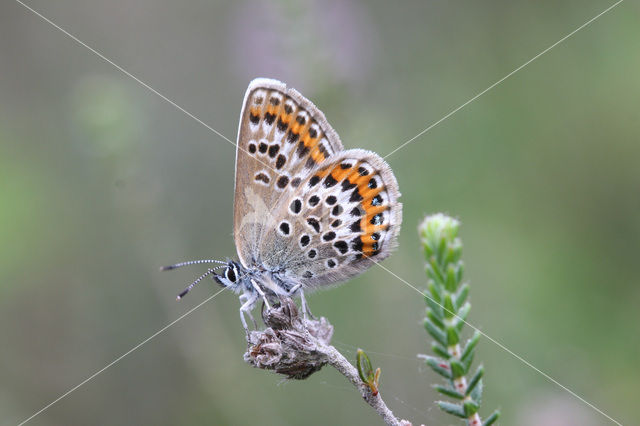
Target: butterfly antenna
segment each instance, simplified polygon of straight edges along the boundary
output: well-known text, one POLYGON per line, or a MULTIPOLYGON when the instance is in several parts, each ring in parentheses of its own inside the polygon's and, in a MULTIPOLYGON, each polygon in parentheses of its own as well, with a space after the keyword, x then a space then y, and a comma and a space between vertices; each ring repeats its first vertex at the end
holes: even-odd
POLYGON ((217 260, 208 259, 205 259, 201 260, 196 260, 183 262, 171 265, 165 266, 163 266, 159 269, 162 271, 170 270, 179 268, 179 267, 196 264, 213 263, 226 264, 228 263, 223 261, 217 260))
POLYGON ((208 271, 202 275, 193 282, 188 286, 177 296, 176 300, 180 300, 181 299, 197 284, 203 279, 208 276, 215 272, 216 269, 223 267, 221 264, 220 266, 213 268, 208 269, 208 271))

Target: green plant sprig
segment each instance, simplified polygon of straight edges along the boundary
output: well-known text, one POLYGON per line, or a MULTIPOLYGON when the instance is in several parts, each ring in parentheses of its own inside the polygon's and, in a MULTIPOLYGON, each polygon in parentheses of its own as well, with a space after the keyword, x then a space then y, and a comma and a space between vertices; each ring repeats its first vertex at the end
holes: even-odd
POLYGON ((377 368, 374 372, 371 362, 365 352, 361 349, 357 349, 357 362, 356 362, 358 373, 362 381, 369 387, 371 391, 373 396, 378 395, 379 380, 381 372, 381 368, 377 368))
POLYGON ((426 272, 428 279, 425 301, 427 306, 424 327, 434 340, 431 347, 436 356, 422 355, 429 367, 446 380, 446 385, 435 385, 434 388, 440 393, 455 400, 457 402, 439 401, 435 403, 444 411, 465 420, 468 426, 492 425, 499 418, 500 412, 496 410, 483 422, 479 414, 483 387, 484 368, 480 365, 470 379, 468 379, 480 334, 477 330, 462 346, 461 334, 471 307, 468 297, 470 285, 462 282, 464 267, 461 257, 462 253, 462 243, 458 235, 460 222, 441 213, 424 218, 418 229, 426 260, 426 272))

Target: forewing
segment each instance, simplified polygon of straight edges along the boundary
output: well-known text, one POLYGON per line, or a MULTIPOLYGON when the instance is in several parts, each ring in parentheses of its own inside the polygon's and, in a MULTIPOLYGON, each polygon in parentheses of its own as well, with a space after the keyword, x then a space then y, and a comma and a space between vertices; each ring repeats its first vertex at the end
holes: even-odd
POLYGON ((301 190, 311 171, 324 161, 344 149, 336 133, 327 122, 323 114, 308 100, 295 90, 276 80, 256 79, 251 82, 246 92, 240 119, 236 155, 234 214, 234 237, 240 261, 246 266, 262 264, 265 247, 262 243, 267 231, 275 228, 278 218, 275 208, 294 193, 301 190))
POLYGON ((302 283, 305 288, 317 287, 343 281, 362 272, 377 262, 387 257, 395 246, 402 219, 402 206, 398 199, 400 195, 397 182, 390 168, 382 158, 375 153, 359 149, 352 149, 338 154, 315 167, 299 187, 274 212, 279 219, 262 240, 260 249, 263 254, 263 262, 268 269, 277 270, 293 283, 302 283))

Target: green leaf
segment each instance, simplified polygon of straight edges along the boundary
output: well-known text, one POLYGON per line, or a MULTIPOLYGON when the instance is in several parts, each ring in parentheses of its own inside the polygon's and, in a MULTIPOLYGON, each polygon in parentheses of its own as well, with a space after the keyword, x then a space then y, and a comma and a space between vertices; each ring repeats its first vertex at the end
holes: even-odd
POLYGON ((370 361, 368 357, 365 352, 358 348, 357 353, 357 357, 356 361, 357 367, 358 372, 361 379, 364 383, 368 383, 373 380, 374 374, 372 366, 370 361))
POLYGON ((436 342, 432 342, 432 345, 431 345, 433 352, 440 356, 446 360, 448 360, 451 356, 445 348, 436 342))
POLYGON ((441 287, 440 287, 432 280, 431 280, 428 285, 429 292, 430 292, 434 301, 438 303, 438 304, 442 302, 442 292, 441 287))
POLYGON ((466 395, 469 395, 480 381, 484 373, 484 369, 483 366, 479 366, 474 375, 470 381, 467 387, 466 395))
POLYGON ((464 348, 460 358, 462 362, 466 362, 467 358, 472 357, 473 357, 473 353, 476 346, 478 342, 480 337, 480 334, 477 330, 472 337, 472 338, 468 340, 464 348))
POLYGON ((475 401, 471 400, 465 400, 463 403, 464 411, 467 418, 477 413, 479 406, 475 401))
POLYGON ((427 314, 427 318, 433 322, 435 326, 442 330, 445 328, 444 323, 436 316, 432 310, 428 309, 427 308, 426 316, 427 314))
POLYGON ((456 294, 454 304, 456 311, 459 310, 466 300, 468 296, 469 290, 469 285, 465 283, 460 288, 456 294))
POLYGON ((448 245, 446 255, 444 259, 444 264, 456 264, 460 258, 461 252, 461 248, 462 248, 461 244, 456 244, 456 239, 448 245))
POLYGON ((437 316, 440 320, 444 319, 443 309, 442 308, 437 302, 432 299, 428 298, 430 297, 425 297, 425 301, 427 305, 427 309, 433 312, 435 316, 437 316))
POLYGON ((464 369, 461 363, 457 360, 453 358, 454 359, 450 359, 449 364, 451 369, 452 377, 455 379, 462 377, 465 374, 464 369))
POLYGON ((461 362, 464 368, 465 374, 466 375, 469 371, 474 358, 475 351, 472 351, 470 355, 463 361, 462 359, 461 362))
POLYGON ((448 265, 447 265, 445 286, 448 291, 452 293, 456 291, 458 283, 455 276, 455 270, 454 265, 450 264, 448 265))
POLYGON ((445 395, 456 399, 463 400, 464 396, 453 389, 449 387, 440 385, 434 385, 434 388, 440 393, 445 395))
POLYGON ((435 258, 431 257, 429 260, 429 264, 430 268, 427 268, 427 272, 428 274, 430 270, 431 271, 433 276, 429 276, 436 281, 438 285, 444 286, 445 281, 441 271, 440 270, 439 266, 436 262, 435 258))
POLYGON ((448 413, 464 419, 468 418, 467 417, 464 409, 461 405, 448 402, 444 401, 436 401, 436 403, 439 407, 439 408, 448 413))
POLYGON ((440 359, 435 357, 427 356, 425 360, 426 364, 430 366, 434 371, 447 379, 451 379, 452 378, 450 369, 446 361, 440 359))
POLYGON ((480 405, 482 400, 483 382, 481 378, 477 385, 473 388, 469 396, 480 405))
POLYGON ((447 338, 443 331, 442 331, 432 322, 426 317, 424 321, 424 326, 427 332, 437 341, 443 346, 447 347, 447 338))
POLYGON ((457 316, 458 316, 457 321, 456 327, 460 332, 465 324, 465 322, 471 308, 470 302, 466 302, 459 310, 457 316))
POLYGON ((445 318, 449 319, 454 317, 456 311, 453 305, 452 298, 451 300, 451 296, 449 293, 445 293, 444 298, 443 309, 445 318))
POLYGON ((460 239, 459 238, 455 238, 451 243, 449 246, 450 254, 449 253, 450 258, 449 262, 452 263, 456 263, 460 260, 462 253, 463 245, 460 239))
POLYGON ((447 334, 446 347, 455 345, 459 343, 459 335, 458 330, 455 328, 457 327, 449 326, 446 331, 447 334))
POLYGON ((448 242, 445 236, 439 236, 439 237, 436 254, 438 266, 443 264, 444 256, 446 252, 447 242, 448 242))
POLYGON ((463 277, 464 271, 464 263, 465 262, 459 261, 456 268, 456 278, 457 282, 461 282, 463 277))
POLYGON ((497 421, 500 416, 500 411, 497 410, 489 416, 483 423, 483 426, 490 426, 497 421))

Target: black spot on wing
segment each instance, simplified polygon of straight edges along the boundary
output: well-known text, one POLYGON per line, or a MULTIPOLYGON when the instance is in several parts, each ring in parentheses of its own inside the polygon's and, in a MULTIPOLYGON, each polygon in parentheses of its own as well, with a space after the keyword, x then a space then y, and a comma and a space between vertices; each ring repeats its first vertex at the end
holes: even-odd
POLYGON ((260 181, 266 183, 264 184, 268 184, 270 182, 270 178, 265 173, 261 173, 256 174, 254 178, 255 180, 256 181, 260 181))
POLYGON ((358 190, 358 188, 354 189, 349 199, 350 202, 358 202, 363 200, 363 198, 360 194, 358 190))
POLYGON ((275 158, 275 157, 278 152, 280 148, 281 147, 277 144, 274 144, 269 146, 268 153, 271 158, 275 158))
POLYGON ((325 178, 324 185, 327 189, 328 188, 335 186, 338 183, 336 179, 335 180, 331 174, 330 174, 325 178))
POLYGON ((283 175, 279 177, 277 181, 277 186, 282 189, 286 187, 289 182, 289 178, 286 176, 283 175))
POLYGON ((300 141, 297 148, 297 154, 299 158, 303 158, 305 156, 309 153, 309 148, 305 146, 304 142, 300 141))
POLYGON ((348 249, 348 245, 346 241, 340 240, 341 241, 337 241, 332 245, 342 254, 343 254, 347 253, 348 249))
POLYGON ((315 231, 317 233, 321 232, 320 231, 320 224, 317 219, 313 218, 308 218, 307 221, 308 225, 312 227, 315 231))
POLYGON ((336 233, 332 231, 330 231, 323 235, 323 237, 322 237, 324 241, 328 241, 327 242, 332 240, 335 239, 336 235, 336 233))
POLYGON ((275 119, 275 114, 273 114, 266 112, 264 118, 266 123, 269 125, 273 124, 273 123, 275 119))
POLYGON ((295 199, 291 202, 290 206, 290 210, 295 214, 301 213, 300 212, 302 207, 302 203, 300 199, 295 199))

